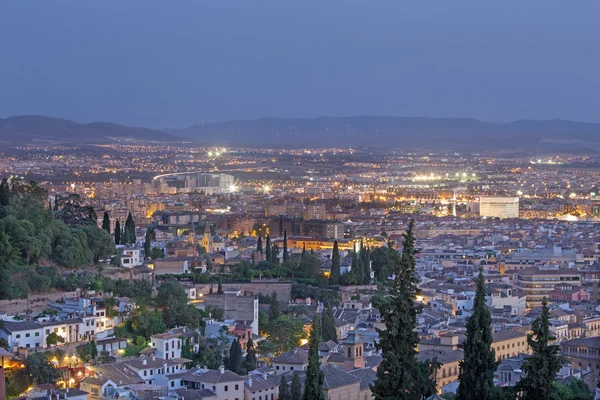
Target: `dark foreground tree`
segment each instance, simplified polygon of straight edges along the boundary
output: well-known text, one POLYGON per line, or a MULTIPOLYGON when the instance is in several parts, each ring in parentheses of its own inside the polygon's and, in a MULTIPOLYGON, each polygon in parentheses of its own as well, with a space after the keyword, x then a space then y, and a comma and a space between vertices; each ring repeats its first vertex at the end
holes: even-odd
POLYGON ((239 374, 241 369, 242 361, 242 352, 240 344, 238 340, 234 339, 231 345, 229 353, 228 364, 228 369, 233 372, 239 374))
POLYGON ((304 387, 303 400, 325 400, 325 395, 323 389, 324 375, 320 367, 320 362, 318 350, 320 336, 318 318, 314 318, 312 325, 309 340, 309 344, 308 365, 306 371, 306 378, 304 387))
POLYGON ((110 235, 111 232, 111 227, 110 220, 108 212, 105 211, 103 216, 102 229, 106 230, 110 235))
POLYGON ((493 382, 493 377, 498 365, 496 361, 495 352, 491 346, 493 341, 491 326, 491 313, 485 303, 486 289, 481 269, 477 279, 477 287, 472 314, 469 318, 466 327, 466 339, 463 344, 464 358, 460 363, 459 379, 460 383, 457 392, 457 400, 486 400, 495 398, 497 391, 493 382))
POLYGON ((120 245, 121 243, 121 230, 120 223, 119 219, 117 219, 115 225, 115 243, 116 245, 120 245))
POLYGON ((340 283, 340 257, 338 241, 336 239, 334 242, 331 261, 331 271, 330 280, 332 284, 337 285, 340 283))
POLYGON ((247 371, 248 372, 252 371, 256 369, 257 361, 256 352, 256 348, 253 341, 252 342, 252 338, 249 338, 246 347, 246 357, 245 364, 244 364, 247 371))
POLYGON ((561 367, 563 360, 559 353, 559 346, 549 344, 555 340, 550 331, 549 312, 545 296, 542 303, 542 314, 532 323, 532 329, 533 333, 528 335, 527 341, 533 352, 531 356, 524 361, 522 368, 526 375, 517 383, 517 389, 521 394, 520 398, 526 400, 550 399, 555 389, 553 385, 557 374, 561 367))
POLYGON ((415 271, 415 237, 413 231, 415 222, 411 221, 404 238, 402 255, 395 265, 395 272, 396 278, 391 286, 388 297, 377 298, 375 302, 385 323, 386 329, 378 329, 380 340, 376 347, 382 351, 383 359, 377 370, 377 377, 375 382, 371 387, 371 391, 376 399, 394 400, 407 399, 421 400, 435 393, 435 383, 430 379, 434 368, 431 362, 418 360, 416 351, 419 339, 416 330, 416 324, 417 314, 422 310, 415 306, 414 300, 419 291, 417 285, 419 281, 415 271))
POLYGON ((263 253, 262 238, 260 235, 257 240, 257 252, 258 252, 262 254, 263 253))
POLYGON ((132 244, 136 242, 135 225, 135 223, 131 213, 129 213, 125 223, 124 238, 123 244, 132 244))
POLYGON ((287 261, 289 258, 288 248, 287 237, 287 229, 285 229, 284 232, 283 252, 283 261, 287 261))

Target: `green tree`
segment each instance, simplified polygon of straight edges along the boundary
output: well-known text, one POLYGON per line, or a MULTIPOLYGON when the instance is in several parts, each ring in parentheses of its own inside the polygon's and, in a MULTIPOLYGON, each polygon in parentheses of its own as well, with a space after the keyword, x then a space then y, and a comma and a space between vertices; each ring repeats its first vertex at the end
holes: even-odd
POLYGON ((117 219, 115 225, 115 243, 116 245, 120 245, 121 243, 121 230, 120 223, 119 219, 117 219))
POLYGON ((330 280, 332 284, 337 285, 340 283, 340 257, 338 241, 336 239, 334 242, 331 261, 331 269, 330 280))
POLYGON ((294 400, 301 400, 302 398, 302 389, 300 379, 298 374, 294 373, 291 384, 291 399, 294 400))
POLYGON ((306 244, 304 241, 303 245, 303 249, 301 255, 301 260, 303 260, 306 254, 306 244))
POLYGON ((396 277, 390 288, 388 297, 379 297, 374 299, 374 303, 380 311, 382 318, 385 322, 386 329, 377 329, 380 339, 376 346, 382 353, 383 360, 378 367, 376 382, 370 387, 375 399, 398 399, 422 399, 435 393, 435 383, 430 379, 434 368, 430 362, 423 362, 417 359, 417 348, 419 339, 416 327, 417 314, 421 312, 420 308, 415 305, 414 300, 419 291, 417 287, 419 280, 415 272, 415 255, 417 251, 415 248, 414 221, 411 220, 404 237, 402 257, 395 266, 396 277))
POLYGON ((287 229, 285 229, 284 232, 283 252, 283 260, 284 262, 288 260, 289 258, 288 248, 287 237, 287 229))
POLYGON ((304 386, 303 400, 325 400, 325 394, 323 389, 324 377, 323 371, 320 368, 320 362, 318 350, 320 336, 318 318, 315 318, 312 323, 309 341, 308 365, 306 371, 306 378, 304 386))
POLYGON ((256 348, 253 341, 251 337, 250 336, 246 345, 246 354, 245 367, 247 372, 249 372, 255 370, 256 368, 257 363, 256 348))
POLYGON ((281 400, 291 400, 292 398, 291 392, 289 387, 287 383, 286 376, 285 378, 282 374, 280 381, 279 390, 279 395, 278 399, 281 400))
POLYGON ((458 400, 494 399, 497 391, 493 382, 493 377, 498 365, 492 345, 493 340, 491 326, 492 319, 490 311, 486 305, 486 287, 481 269, 477 279, 477 286, 472 315, 468 319, 466 327, 466 339, 462 346, 464 351, 464 358, 460 361, 459 384, 457 395, 458 400))
POLYGON ((217 356, 214 350, 210 347, 205 347, 200 353, 199 361, 200 365, 209 369, 218 369, 220 365, 221 361, 217 356))
POLYGON ((147 339, 152 335, 164 332, 167 328, 164 322, 162 313, 158 311, 151 311, 144 308, 135 308, 130 314, 128 322, 130 329, 135 336, 140 336, 147 339))
POLYGON ((389 265, 390 253, 391 249, 387 247, 380 247, 373 250, 370 254, 370 260, 371 258, 374 273, 377 280, 383 280, 389 276, 389 265))
POLYGON ((150 259, 153 260, 157 259, 158 258, 164 258, 164 251, 159 248, 152 248, 151 252, 150 253, 150 259))
POLYGON ((323 312, 322 319, 322 337, 323 341, 337 341, 337 334, 335 321, 331 307, 327 307, 323 312))
POLYGON ((46 342, 47 346, 57 345, 57 344, 66 342, 65 341, 64 338, 58 335, 57 333, 53 332, 46 336, 46 342))
POLYGON ((168 279, 159 288, 158 295, 156 299, 157 304, 162 310, 163 321, 167 329, 177 326, 187 326, 194 328, 199 327, 200 317, 197 310, 192 306, 188 305, 188 301, 186 293, 179 283, 174 279, 168 279))
POLYGON ((54 385, 61 375, 61 372, 50 363, 48 353, 35 353, 28 356, 24 362, 24 368, 18 368, 9 376, 9 392, 19 394, 23 392, 29 387, 38 384, 50 383, 54 385))
POLYGON ((273 292, 269 299, 269 305, 270 303, 269 312, 269 321, 272 322, 278 319, 281 314, 282 307, 280 302, 278 301, 276 292, 273 292))
POLYGON ((1 182, 0 183, 0 206, 8 206, 10 203, 10 188, 9 186, 6 178, 3 178, 1 182))
POLYGON ((106 210, 103 215, 102 229, 106 231, 109 235, 111 232, 111 226, 109 214, 106 210))
POLYGON ((220 273, 218 277, 218 283, 217 294, 223 294, 222 278, 222 274, 220 273))
POLYGON ((95 341, 91 341, 76 347, 76 352, 80 359, 88 362, 94 360, 98 353, 95 341))
POLYGON ((266 245, 265 249, 266 257, 266 261, 271 262, 272 253, 271 244, 270 235, 267 235, 266 238, 266 245))
POLYGON ((232 342, 229 352, 228 362, 227 369, 237 374, 241 373, 242 359, 242 353, 241 346, 238 340, 234 339, 232 342))
POLYGON ((144 252, 145 258, 150 258, 151 254, 151 244, 155 237, 154 229, 152 227, 148 227, 146 230, 145 235, 144 248, 144 252))
POLYGON ((556 339, 552 335, 550 330, 549 311, 546 298, 544 296, 542 304, 542 313, 532 324, 532 333, 528 335, 527 341, 529 346, 533 351, 532 355, 524 361, 522 368, 526 375, 517 384, 517 390, 522 393, 521 398, 525 400, 550 399, 555 390, 553 383, 564 359, 559 354, 559 346, 549 344, 556 339))
POLYGON ((257 252, 263 253, 262 238, 261 236, 258 236, 257 243, 257 252))
POLYGON ((126 220, 125 227, 124 244, 132 244, 136 242, 135 223, 131 213, 130 211, 126 220))

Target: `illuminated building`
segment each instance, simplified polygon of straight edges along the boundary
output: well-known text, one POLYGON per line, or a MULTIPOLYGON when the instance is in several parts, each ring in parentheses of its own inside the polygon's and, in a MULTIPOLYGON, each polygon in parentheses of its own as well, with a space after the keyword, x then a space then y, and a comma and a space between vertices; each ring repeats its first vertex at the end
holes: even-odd
POLYGON ((482 196, 479 203, 480 207, 480 216, 484 217, 501 218, 519 218, 519 198, 517 197, 482 196))

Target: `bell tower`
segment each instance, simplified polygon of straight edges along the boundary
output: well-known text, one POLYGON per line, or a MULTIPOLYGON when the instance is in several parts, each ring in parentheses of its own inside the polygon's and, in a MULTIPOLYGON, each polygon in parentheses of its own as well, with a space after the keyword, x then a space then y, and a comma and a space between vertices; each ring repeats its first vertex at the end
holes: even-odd
POLYGON ((204 229, 204 233, 201 242, 202 248, 203 246, 208 254, 212 251, 212 237, 210 231, 210 227, 208 223, 207 222, 204 229))
POLYGON ((355 331, 350 331, 347 338, 341 342, 343 348, 344 360, 344 370, 350 370, 357 369, 366 367, 365 366, 363 350, 364 352, 364 343, 356 333, 355 331))

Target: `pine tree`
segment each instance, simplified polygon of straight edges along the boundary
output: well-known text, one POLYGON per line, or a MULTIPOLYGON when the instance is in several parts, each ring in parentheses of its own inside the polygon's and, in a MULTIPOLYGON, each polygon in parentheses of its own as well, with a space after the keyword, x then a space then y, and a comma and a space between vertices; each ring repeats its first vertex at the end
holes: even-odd
POLYGON ((522 368, 526 375, 517 384, 517 391, 522 392, 520 399, 528 400, 547 399, 551 398, 552 394, 555 390, 553 383, 564 359, 559 354, 559 346, 548 344, 556 339, 551 333, 549 320, 550 318, 545 296, 542 303, 542 314, 532 323, 532 329, 533 333, 528 335, 527 341, 533 352, 531 356, 524 361, 522 368))
POLYGON ((111 227, 110 220, 108 212, 105 211, 103 217, 102 228, 110 234, 111 232, 111 227))
POLYGON ((265 249, 266 257, 266 261, 271 262, 271 255, 272 257, 271 250, 272 252, 271 247, 270 235, 267 235, 266 238, 266 245, 265 249))
POLYGON ((283 260, 284 262, 288 260, 289 258, 288 248, 287 237, 287 229, 285 229, 284 232, 283 252, 283 260))
POLYGON ((8 182, 6 178, 4 178, 0 183, 0 206, 8 206, 10 202, 10 188, 8 182))
POLYGON ((118 218, 115 225, 115 244, 117 245, 121 244, 121 239, 120 241, 121 233, 120 222, 118 218))
POLYGON ((291 384, 291 399, 294 400, 301 400, 302 398, 302 388, 299 376, 298 374, 294 373, 291 384))
POLYGON ((322 319, 322 332, 321 336, 323 341, 337 341, 337 333, 336 328, 335 321, 331 307, 327 307, 323 312, 322 319))
POLYGON ((466 329, 466 339, 462 346, 464 351, 464 358, 460 361, 459 384, 457 395, 457 400, 485 400, 495 398, 497 392, 493 382, 493 377, 498 365, 496 361, 495 352, 491 346, 493 341, 491 326, 492 319, 490 311, 486 305, 486 288, 481 269, 477 279, 477 288, 472 313, 467 322, 466 329))
POLYGON ((279 395, 278 399, 281 400, 291 400, 292 398, 291 392, 289 387, 287 383, 286 377, 282 375, 280 380, 279 391, 279 395))
POLYGON ((246 356, 245 365, 247 372, 248 372, 252 371, 256 369, 257 362, 256 353, 256 349, 253 342, 251 337, 250 337, 246 345, 246 356))
POLYGON ((303 400, 325 400, 325 395, 323 390, 324 376, 323 372, 320 368, 320 361, 318 352, 319 340, 320 336, 318 318, 314 318, 312 325, 309 340, 309 344, 308 365, 306 371, 306 377, 304 387, 303 400))
POLYGON ((422 310, 415 306, 414 300, 419 291, 417 287, 419 280, 415 272, 415 261, 414 256, 417 251, 414 246, 415 239, 413 231, 415 221, 411 220, 408 229, 404 235, 404 239, 402 256, 395 265, 395 271, 396 277, 389 291, 389 296, 377 298, 375 304, 385 322, 386 329, 377 329, 380 339, 376 346, 382 353, 383 360, 378 367, 376 382, 370 387, 375 399, 382 400, 402 399, 419 400, 435 394, 435 383, 431 379, 433 368, 430 362, 417 360, 417 349, 419 338, 416 329, 417 314, 422 310))
POLYGON ((238 340, 234 339, 231 345, 229 353, 228 364, 228 369, 233 372, 239 374, 241 369, 242 361, 242 355, 241 346, 238 340))
POLYGON ((135 225, 135 223, 131 214, 132 213, 129 213, 127 219, 126 219, 124 235, 124 244, 132 244, 136 242, 135 225))
POLYGON ((334 242, 331 261, 331 269, 330 280, 332 284, 337 285, 340 283, 340 256, 338 242, 336 239, 334 242))
POLYGON ((257 240, 257 252, 263 253, 262 238, 260 235, 257 240))

